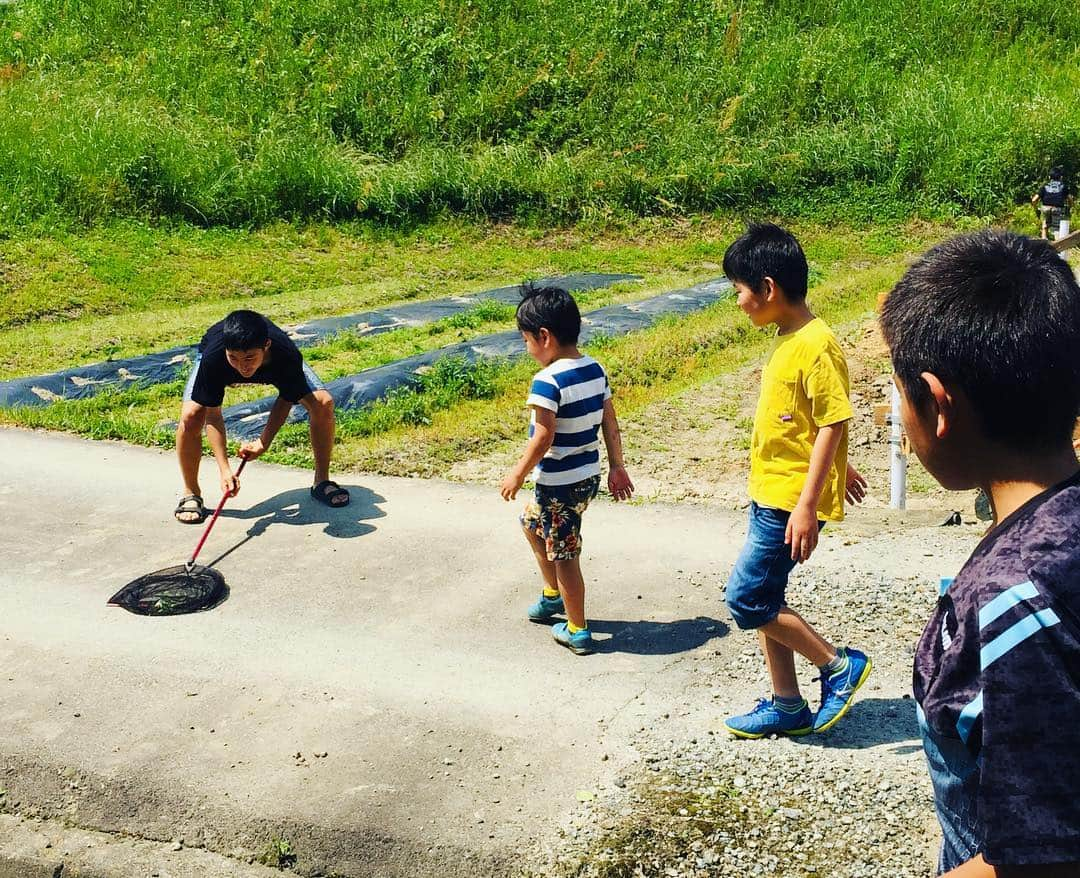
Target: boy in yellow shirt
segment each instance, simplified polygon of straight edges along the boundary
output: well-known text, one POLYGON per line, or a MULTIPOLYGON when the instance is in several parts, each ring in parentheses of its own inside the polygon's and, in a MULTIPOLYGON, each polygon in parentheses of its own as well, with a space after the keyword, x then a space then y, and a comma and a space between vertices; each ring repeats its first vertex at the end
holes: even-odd
POLYGON ((771 223, 752 226, 725 251, 723 270, 736 289, 738 305, 757 327, 777 326, 777 340, 765 368, 753 427, 749 487, 751 500, 748 538, 727 584, 726 602, 739 629, 757 629, 773 688, 772 699, 761 699, 749 713, 729 718, 724 725, 739 738, 759 738, 772 734, 803 735, 831 728, 849 709, 854 692, 865 682, 871 670, 870 658, 856 649, 834 647, 785 603, 787 579, 795 564, 805 562, 816 548, 820 529, 828 522, 842 521, 844 497, 859 503, 865 494, 866 480, 847 463, 847 423, 854 414, 849 399, 848 369, 842 350, 828 326, 812 314, 806 303, 808 264, 795 236, 771 223), (799 691, 794 662, 795 651, 814 663, 821 672, 821 702, 816 716, 799 691))

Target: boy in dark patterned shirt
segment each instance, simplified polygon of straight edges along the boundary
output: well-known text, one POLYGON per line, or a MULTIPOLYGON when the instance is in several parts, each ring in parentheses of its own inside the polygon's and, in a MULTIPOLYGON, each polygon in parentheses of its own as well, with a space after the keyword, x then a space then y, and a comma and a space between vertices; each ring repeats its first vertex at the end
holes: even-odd
POLYGON ((943 836, 939 872, 953 878, 1080 876, 1080 472, 1071 439, 1080 404, 1080 290, 1068 266, 1046 242, 989 229, 953 239, 929 251, 903 277, 884 304, 881 321, 901 393, 904 425, 919 459, 947 490, 983 488, 991 499, 996 523, 955 578, 944 581, 937 607, 916 647, 914 691, 943 836))

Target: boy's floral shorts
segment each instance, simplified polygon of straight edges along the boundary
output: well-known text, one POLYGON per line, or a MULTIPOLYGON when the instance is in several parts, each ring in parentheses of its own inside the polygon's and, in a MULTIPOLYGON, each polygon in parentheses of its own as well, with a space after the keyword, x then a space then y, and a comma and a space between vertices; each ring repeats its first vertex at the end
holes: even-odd
POLYGON ((583 514, 599 490, 600 476, 594 476, 580 482, 562 486, 536 485, 534 499, 528 502, 520 520, 523 527, 545 540, 548 561, 574 560, 581 553, 581 523, 583 514))

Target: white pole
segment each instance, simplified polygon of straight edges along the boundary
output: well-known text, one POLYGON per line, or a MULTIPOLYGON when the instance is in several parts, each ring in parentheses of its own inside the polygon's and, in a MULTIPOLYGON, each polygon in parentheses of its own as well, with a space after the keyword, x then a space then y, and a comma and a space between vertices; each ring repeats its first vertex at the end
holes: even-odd
POLYGON ((907 465, 906 456, 903 452, 900 404, 900 396, 898 388, 893 383, 890 422, 890 460, 891 482, 891 500, 890 505, 892 509, 902 510, 906 509, 906 483, 907 465))

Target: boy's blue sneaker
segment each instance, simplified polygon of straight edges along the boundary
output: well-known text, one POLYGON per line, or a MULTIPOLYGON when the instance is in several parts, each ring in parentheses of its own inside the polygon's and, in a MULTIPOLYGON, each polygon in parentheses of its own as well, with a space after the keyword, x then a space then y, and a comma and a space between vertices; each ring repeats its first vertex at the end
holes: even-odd
POLYGON ((538 623, 550 623, 555 615, 565 615, 565 610, 562 596, 550 598, 542 594, 539 600, 530 606, 527 612, 529 620, 538 623))
POLYGON ((848 660, 847 668, 821 679, 821 703, 814 721, 813 730, 817 733, 827 731, 839 721, 851 707, 854 694, 865 682, 872 669, 872 662, 863 652, 849 647, 841 650, 848 660))
POLYGON ((578 655, 586 655, 595 652, 595 643, 587 627, 571 634, 567 622, 559 622, 552 627, 552 633, 555 640, 561 645, 566 647, 578 655))
POLYGON ((808 735, 813 729, 814 717, 805 701, 801 710, 793 713, 779 710, 771 699, 759 699, 754 709, 747 713, 729 718, 725 723, 725 727, 736 737, 747 739, 758 739, 771 734, 783 734, 797 736, 808 735))

